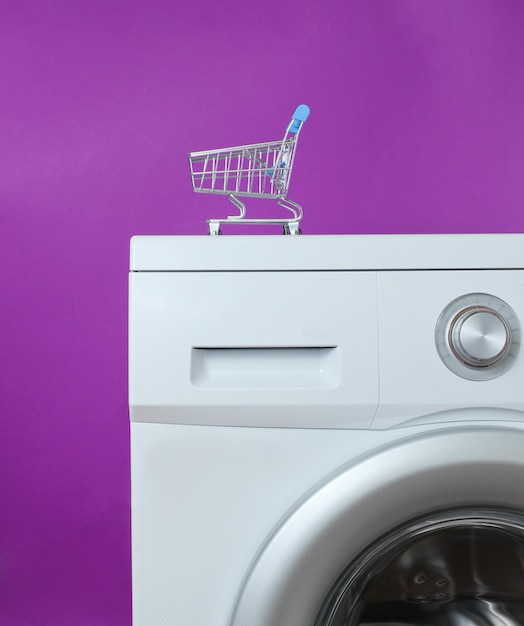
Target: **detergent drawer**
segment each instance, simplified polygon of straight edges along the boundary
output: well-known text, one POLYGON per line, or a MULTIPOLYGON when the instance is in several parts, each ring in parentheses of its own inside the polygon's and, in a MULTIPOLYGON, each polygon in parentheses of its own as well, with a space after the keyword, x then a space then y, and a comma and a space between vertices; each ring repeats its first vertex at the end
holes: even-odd
POLYGON ((130 411, 132 421, 168 423, 315 428, 369 428, 378 406, 378 350, 376 272, 309 272, 255 272, 131 272, 130 277, 130 411))

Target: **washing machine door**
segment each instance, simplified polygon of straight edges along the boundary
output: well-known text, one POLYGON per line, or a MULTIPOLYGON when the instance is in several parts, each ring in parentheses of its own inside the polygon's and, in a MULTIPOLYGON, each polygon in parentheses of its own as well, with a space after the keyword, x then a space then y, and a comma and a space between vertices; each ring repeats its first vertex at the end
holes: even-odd
POLYGON ((524 624, 524 432, 516 429, 469 427, 416 436, 389 446, 340 471, 297 506, 275 530, 254 561, 239 594, 231 622, 232 626, 329 626, 441 624, 514 626, 524 624))

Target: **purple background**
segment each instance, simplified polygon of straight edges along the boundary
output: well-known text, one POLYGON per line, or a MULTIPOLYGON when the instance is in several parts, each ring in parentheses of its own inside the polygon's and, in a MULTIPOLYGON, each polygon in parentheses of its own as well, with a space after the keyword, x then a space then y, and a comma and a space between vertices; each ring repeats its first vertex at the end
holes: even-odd
POLYGON ((131 234, 205 234, 205 217, 227 215, 228 200, 191 192, 186 152, 280 138, 297 104, 307 102, 313 110, 299 141, 290 197, 304 204, 304 233, 423 232, 524 232, 524 3, 520 0, 290 0, 286 2, 235 0, 104 0, 0 0, 0 227, 2 268, 0 430, 0 623, 12 626, 130 625, 130 525, 126 347, 128 244, 131 234))

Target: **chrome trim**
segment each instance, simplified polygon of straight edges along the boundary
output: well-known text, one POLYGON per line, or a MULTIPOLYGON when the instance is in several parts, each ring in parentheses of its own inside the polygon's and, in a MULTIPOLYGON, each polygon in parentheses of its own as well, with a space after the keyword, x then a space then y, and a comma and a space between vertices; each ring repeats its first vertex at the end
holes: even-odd
POLYGON ((465 379, 475 381, 485 381, 495 379, 509 370, 515 362, 520 348, 521 338, 521 329, 518 316, 509 304, 494 295, 483 293, 469 293, 456 298, 446 306, 438 318, 435 329, 435 343, 437 351, 444 365, 455 374, 465 379))

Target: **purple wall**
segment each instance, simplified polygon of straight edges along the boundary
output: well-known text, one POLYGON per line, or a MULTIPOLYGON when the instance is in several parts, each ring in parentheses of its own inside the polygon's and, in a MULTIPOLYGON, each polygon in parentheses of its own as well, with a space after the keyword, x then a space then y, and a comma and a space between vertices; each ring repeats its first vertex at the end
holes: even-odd
POLYGON ((304 233, 524 231, 524 4, 519 0, 300 0, 253 2, 246 0, 104 0, 0 0, 0 227, 2 268, 0 430, 0 623, 12 626, 130 625, 130 547, 126 345, 128 238, 135 233, 205 234, 204 218, 228 214, 226 199, 192 193, 185 154, 190 151, 279 138, 296 105, 306 101, 313 111, 301 135, 290 196, 305 205, 304 233))

